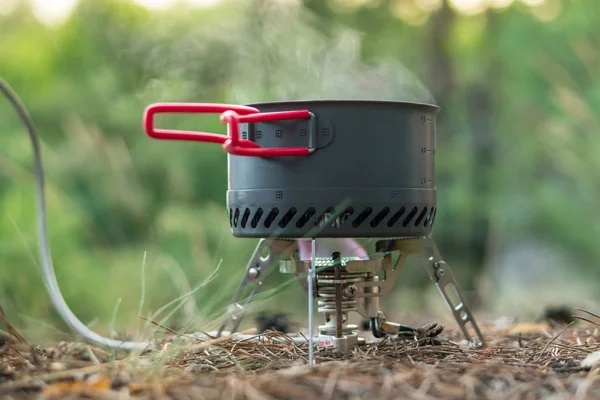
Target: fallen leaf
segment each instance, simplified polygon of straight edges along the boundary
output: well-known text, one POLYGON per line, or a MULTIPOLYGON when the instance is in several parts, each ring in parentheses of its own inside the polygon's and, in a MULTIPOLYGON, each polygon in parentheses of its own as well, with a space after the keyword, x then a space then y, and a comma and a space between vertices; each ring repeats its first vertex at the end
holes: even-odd
POLYGON ((512 326, 507 329, 507 334, 511 335, 520 334, 528 334, 543 333, 547 332, 550 327, 547 321, 537 323, 520 323, 512 326))
POLYGON ((42 399, 46 399, 63 398, 64 396, 76 393, 79 394, 91 394, 91 395, 110 390, 111 384, 109 380, 105 378, 90 378, 85 381, 61 381, 53 383, 43 389, 41 393, 42 399))

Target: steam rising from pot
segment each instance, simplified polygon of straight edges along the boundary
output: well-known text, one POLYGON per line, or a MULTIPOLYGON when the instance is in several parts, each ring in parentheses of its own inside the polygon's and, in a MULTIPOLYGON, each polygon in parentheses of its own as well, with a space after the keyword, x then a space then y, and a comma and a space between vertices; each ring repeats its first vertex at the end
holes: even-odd
POLYGON ((259 2, 263 7, 250 7, 248 20, 240 31, 239 43, 244 43, 237 48, 233 79, 230 85, 234 100, 241 103, 294 100, 380 100, 436 103, 431 94, 415 75, 397 61, 389 59, 380 61, 371 67, 360 60, 360 35, 347 29, 327 27, 327 35, 316 29, 319 22, 299 6, 274 0, 268 1, 264 0, 259 2))
POLYGON ((168 101, 215 101, 206 97, 205 88, 222 88, 225 102, 242 104, 292 100, 376 100, 405 101, 435 104, 434 98, 417 76, 398 61, 391 58, 381 59, 369 66, 361 60, 361 40, 359 33, 340 27, 327 26, 322 30, 321 21, 301 6, 300 1, 264 0, 231 0, 223 5, 231 17, 182 27, 161 19, 155 30, 156 37, 140 49, 152 70, 165 80, 151 79, 141 96, 152 100, 159 98, 168 101), (177 36, 177 41, 166 40, 164 46, 158 38, 177 36))

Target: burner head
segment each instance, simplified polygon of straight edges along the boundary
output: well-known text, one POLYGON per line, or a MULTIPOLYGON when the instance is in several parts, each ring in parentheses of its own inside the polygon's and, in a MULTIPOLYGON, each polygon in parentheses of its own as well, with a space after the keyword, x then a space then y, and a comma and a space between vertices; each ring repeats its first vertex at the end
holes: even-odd
POLYGON ((229 177, 228 181, 227 204, 232 232, 235 237, 257 238, 350 237, 411 237, 426 236, 431 233, 436 212, 435 165, 435 117, 439 108, 433 105, 399 102, 360 101, 296 101, 292 102, 262 103, 249 105, 263 112, 307 110, 314 116, 309 119, 245 123, 240 126, 241 137, 268 148, 311 147, 317 149, 307 156, 281 157, 258 157, 229 155, 228 162, 229 177))

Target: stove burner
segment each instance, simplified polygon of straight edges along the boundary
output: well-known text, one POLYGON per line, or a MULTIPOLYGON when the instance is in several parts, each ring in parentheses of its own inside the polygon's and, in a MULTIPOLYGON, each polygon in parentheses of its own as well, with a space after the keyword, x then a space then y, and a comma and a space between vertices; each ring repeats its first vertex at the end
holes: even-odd
POLYGON ((279 260, 279 272, 295 274, 305 280, 310 272, 314 272, 313 285, 315 289, 309 300, 317 299, 318 313, 324 314, 325 324, 319 325, 317 346, 323 348, 331 347, 340 351, 347 351, 361 343, 356 325, 348 323, 348 314, 353 311, 370 320, 374 336, 380 338, 394 334, 398 338, 412 338, 432 342, 444 327, 434 323, 425 331, 389 322, 379 307, 379 298, 392 290, 397 274, 408 257, 414 254, 418 256, 422 265, 446 302, 465 337, 477 347, 484 346, 485 340, 459 289, 450 267, 442 258, 433 240, 426 237, 377 241, 373 255, 367 260, 356 257, 342 257, 339 252, 334 252, 331 257, 316 257, 311 260, 295 260, 300 241, 274 240, 261 239, 248 265, 246 274, 235 294, 226 319, 219 329, 219 335, 231 324, 230 332, 235 332, 244 317, 249 303, 253 300, 269 270, 279 260), (248 286, 250 293, 244 303, 240 303, 241 294, 248 286), (258 256, 267 248, 270 254, 265 259, 258 256), (453 291, 458 297, 458 301, 450 296, 453 291))

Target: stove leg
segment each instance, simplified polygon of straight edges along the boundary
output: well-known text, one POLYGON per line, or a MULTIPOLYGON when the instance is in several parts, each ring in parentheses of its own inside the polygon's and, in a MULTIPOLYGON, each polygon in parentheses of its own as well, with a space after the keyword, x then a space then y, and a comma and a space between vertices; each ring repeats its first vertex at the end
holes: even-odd
POLYGON ((257 245, 247 265, 245 274, 237 289, 227 310, 225 320, 218 329, 216 337, 220 337, 229 324, 231 324, 230 333, 236 332, 246 313, 248 306, 255 296, 261 289, 262 283, 270 271, 271 267, 282 257, 290 257, 297 249, 296 241, 261 239, 257 245), (250 293, 243 303, 240 299, 246 287, 250 287, 250 293), (268 255, 263 258, 261 255, 264 249, 268 249, 268 255))
POLYGON ((418 254, 421 260, 422 265, 426 270, 430 278, 435 284, 444 299, 448 305, 456 321, 467 340, 472 343, 477 347, 481 347, 485 346, 485 339, 478 326, 473 315, 463 297, 449 265, 443 259, 435 243, 429 236, 425 238, 413 239, 394 240, 392 244, 393 249, 401 252, 403 258, 411 254, 418 254), (467 328, 468 324, 470 324, 477 337, 475 341, 467 328), (452 290, 455 298, 451 297, 447 291, 452 290))

